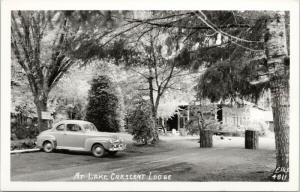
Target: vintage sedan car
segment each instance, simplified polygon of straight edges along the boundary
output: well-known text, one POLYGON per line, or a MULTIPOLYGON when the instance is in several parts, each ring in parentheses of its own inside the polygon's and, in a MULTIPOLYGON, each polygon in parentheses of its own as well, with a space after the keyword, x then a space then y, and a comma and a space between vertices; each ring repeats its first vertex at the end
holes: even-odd
POLYGON ((42 132, 37 136, 37 146, 42 149, 46 152, 51 152, 55 149, 63 149, 79 151, 91 151, 95 157, 103 157, 107 153, 113 155, 119 151, 124 150, 126 146, 123 142, 123 140, 114 133, 100 132, 97 129, 94 124, 86 121, 76 120, 64 120, 54 125, 53 128, 42 132))

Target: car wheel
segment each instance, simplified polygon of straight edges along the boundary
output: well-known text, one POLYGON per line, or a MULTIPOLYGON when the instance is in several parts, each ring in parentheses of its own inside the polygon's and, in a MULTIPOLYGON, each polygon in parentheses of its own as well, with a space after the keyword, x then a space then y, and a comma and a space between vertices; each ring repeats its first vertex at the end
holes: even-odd
POLYGON ((104 147, 100 144, 95 144, 94 146, 93 144, 92 151, 93 155, 96 157, 103 157, 105 153, 105 151, 104 147))
POLYGON ((108 154, 112 156, 116 155, 118 151, 108 151, 108 154))
POLYGON ((46 141, 43 145, 43 151, 49 153, 53 151, 54 147, 52 143, 48 141, 46 141))

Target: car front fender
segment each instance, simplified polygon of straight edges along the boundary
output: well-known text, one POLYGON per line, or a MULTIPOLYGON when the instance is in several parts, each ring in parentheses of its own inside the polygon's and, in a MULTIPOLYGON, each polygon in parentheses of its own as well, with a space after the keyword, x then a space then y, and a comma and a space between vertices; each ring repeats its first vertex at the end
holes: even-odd
POLYGON ((43 147, 43 143, 46 141, 50 141, 53 145, 55 147, 57 146, 57 142, 55 137, 52 135, 40 135, 42 136, 38 136, 37 139, 37 147, 41 148, 43 147))
POLYGON ((109 149, 111 145, 111 144, 107 139, 99 138, 89 138, 85 140, 85 149, 88 151, 90 151, 93 145, 97 143, 101 144, 105 149, 109 149))

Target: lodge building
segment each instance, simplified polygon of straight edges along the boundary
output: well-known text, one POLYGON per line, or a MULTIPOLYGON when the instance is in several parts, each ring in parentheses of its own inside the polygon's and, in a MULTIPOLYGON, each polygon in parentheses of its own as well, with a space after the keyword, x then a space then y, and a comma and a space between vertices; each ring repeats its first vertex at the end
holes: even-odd
POLYGON ((197 118, 197 115, 199 115, 198 111, 201 111, 204 116, 210 116, 217 121, 220 125, 220 131, 229 132, 243 131, 246 129, 254 129, 258 130, 263 129, 266 125, 272 131, 273 120, 271 111, 260 107, 254 104, 249 102, 245 102, 242 104, 216 104, 212 103, 203 105, 195 102, 189 105, 183 105, 179 106, 173 116, 167 119, 158 118, 157 123, 158 128, 165 128, 169 132, 171 132, 179 134, 179 132, 184 132, 189 121, 197 118))

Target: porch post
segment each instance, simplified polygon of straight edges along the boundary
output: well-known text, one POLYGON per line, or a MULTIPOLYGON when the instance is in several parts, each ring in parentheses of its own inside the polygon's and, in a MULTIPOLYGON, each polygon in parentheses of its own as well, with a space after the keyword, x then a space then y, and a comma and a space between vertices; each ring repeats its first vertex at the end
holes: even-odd
POLYGON ((180 128, 180 120, 181 116, 179 111, 178 114, 178 116, 177 120, 178 118, 177 122, 178 120, 177 126, 177 130, 181 129, 180 128))

